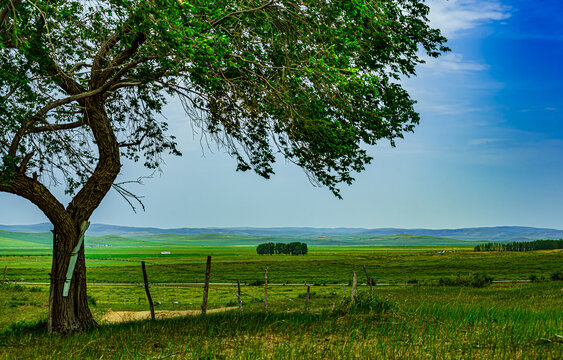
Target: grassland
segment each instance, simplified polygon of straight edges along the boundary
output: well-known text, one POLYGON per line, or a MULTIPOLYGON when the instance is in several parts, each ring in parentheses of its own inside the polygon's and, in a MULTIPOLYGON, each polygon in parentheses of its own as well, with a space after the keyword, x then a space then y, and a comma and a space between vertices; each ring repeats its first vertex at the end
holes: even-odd
MULTIPOLYGON (((213 246, 217 247, 234 246, 254 246, 266 242, 286 242, 301 241, 313 246, 415 246, 474 246, 477 242, 440 237, 403 234, 380 236, 365 235, 345 236, 328 236, 324 235, 298 236, 271 235, 265 236, 218 234, 183 235, 173 234, 159 234, 137 235, 133 234, 127 237, 110 235, 94 237, 86 236, 85 245, 90 246, 106 245, 114 247, 181 246, 213 246)), ((0 248, 22 248, 22 245, 35 248, 40 247, 49 248, 52 240, 52 233, 28 233, 4 231, 0 230, 0 239, 6 240, 0 248), (18 241, 10 243, 9 239, 18 241)))
MULTIPOLYGON (((142 285, 126 285, 142 282, 139 260, 147 261, 149 280, 153 283, 171 283, 177 285, 150 286, 158 310, 200 309, 202 285, 184 285, 203 282, 206 255, 213 256, 211 279, 212 283, 235 282, 252 283, 263 280, 264 267, 268 267, 270 282, 278 284, 302 284, 270 286, 268 292, 270 314, 263 314, 264 286, 242 286, 243 315, 235 311, 162 320, 103 325, 86 333, 63 338, 44 334, 37 326, 46 313, 48 286, 38 285, 0 287, 0 358, 193 358, 197 359, 280 358, 370 358, 557 359, 563 357, 563 344, 542 340, 563 333, 563 283, 549 280, 549 275, 563 267, 563 251, 478 253, 467 247, 327 247, 311 246, 308 256, 257 256, 252 246, 210 247, 178 245, 165 243, 141 247, 92 247, 86 249, 89 283, 118 283, 113 286, 89 285, 89 295, 93 312, 98 319, 108 312, 148 310, 142 285), (355 271, 365 283, 363 264, 377 282, 392 285, 374 287, 374 301, 384 300, 392 306, 386 311, 342 311, 350 298, 350 282, 355 271), (499 283, 483 288, 437 286, 440 277, 484 272, 496 280, 528 279, 532 274, 542 281, 531 283, 499 283), (312 285, 309 312, 305 312, 305 283, 312 285), (443 248, 457 250, 450 254, 437 254, 443 248), (398 285, 415 280, 419 285, 407 286, 398 285), (170 251, 171 255, 160 255, 162 250, 170 251)), ((10 281, 47 282, 50 263, 49 248, 23 248, 15 246, 0 249, 0 271, 7 267, 10 281)), ((236 285, 211 285, 208 308, 219 308, 236 305, 236 285)), ((365 292, 369 288, 363 284, 359 289, 365 292)))
MULTIPOLYGON (((454 254, 437 254, 440 248, 424 247, 413 248, 359 247, 310 247, 310 254, 302 257, 279 255, 255 255, 255 247, 198 247, 177 246, 159 247, 86 248, 88 272, 86 277, 90 283, 141 283, 140 260, 146 260, 150 282, 159 283, 183 283, 202 282, 206 256, 210 254, 213 258, 211 282, 243 282, 251 283, 262 279, 264 268, 269 266, 271 283, 301 283, 319 284, 348 283, 354 271, 362 275, 364 264, 376 282, 396 284, 415 279, 421 282, 437 281, 440 277, 459 273, 463 274, 479 272, 488 274, 496 280, 506 280, 527 279, 533 274, 540 278, 547 278, 556 270, 560 270, 563 256, 561 251, 542 251, 522 253, 512 252, 478 253, 469 248, 458 248, 454 254), (171 255, 160 255, 161 250, 171 251, 171 255)), ((0 253, 0 268, 8 267, 8 279, 20 282, 47 282, 50 265, 49 249, 30 249, 23 253, 21 249, 8 249, 0 253)))
MULTIPOLYGON (((259 296, 259 288, 244 288, 245 307, 242 315, 234 311, 198 316, 110 325, 106 324, 88 332, 66 338, 46 335, 31 323, 14 323, 0 333, 0 358, 52 358, 56 359, 81 358, 169 358, 220 359, 338 358, 347 359, 407 358, 411 359, 442 358, 487 359, 559 359, 563 354, 562 344, 544 341, 562 331, 561 283, 552 282, 497 286, 482 289, 426 286, 375 288, 376 298, 385 299, 392 307, 384 312, 357 312, 352 314, 339 311, 339 302, 346 298, 327 287, 313 287, 309 313, 304 313, 304 297, 294 293, 279 293, 277 288, 271 289, 270 314, 263 314, 263 303, 249 301, 249 292, 259 296)), ((28 308, 19 317, 31 319, 29 311, 43 307, 47 296, 47 291, 36 291, 3 289, 3 294, 18 312, 28 308)), ((99 318, 104 311, 102 305, 92 306, 99 318)))

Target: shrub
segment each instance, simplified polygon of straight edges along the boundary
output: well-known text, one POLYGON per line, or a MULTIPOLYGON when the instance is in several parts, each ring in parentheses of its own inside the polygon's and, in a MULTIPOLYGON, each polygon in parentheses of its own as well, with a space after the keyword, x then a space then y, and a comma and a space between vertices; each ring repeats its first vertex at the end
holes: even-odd
POLYGON ((335 305, 334 312, 338 314, 352 314, 363 313, 378 314, 382 315, 390 309, 392 308, 392 304, 386 299, 381 299, 368 292, 358 292, 356 296, 343 298, 340 302, 335 305))
POLYGON ((265 284, 264 281, 265 280, 256 280, 247 284, 250 286, 261 286, 265 284))
POLYGON ((407 284, 418 284, 418 280, 416 279, 411 279, 407 281, 407 284))
POLYGON ((558 270, 550 275, 551 279, 555 281, 559 280, 563 280, 563 272, 560 270, 558 270))
POLYGON ((493 278, 485 274, 477 273, 470 275, 463 275, 459 274, 455 276, 443 277, 440 278, 438 284, 445 286, 466 286, 479 288, 487 286, 491 284, 493 280, 493 278))
POLYGON ((477 273, 478 274, 474 274, 471 280, 470 285, 472 287, 476 287, 480 288, 491 284, 493 280, 493 278, 485 274, 477 273))

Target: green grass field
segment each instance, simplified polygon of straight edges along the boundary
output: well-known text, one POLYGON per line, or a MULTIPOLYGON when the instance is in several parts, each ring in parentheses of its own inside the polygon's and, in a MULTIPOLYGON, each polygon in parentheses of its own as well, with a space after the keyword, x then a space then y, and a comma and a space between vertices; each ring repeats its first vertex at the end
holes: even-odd
MULTIPOLYGON (((232 247, 170 246, 158 247, 86 248, 88 270, 87 275, 88 283, 137 283, 142 281, 140 260, 146 261, 150 281, 158 283, 181 283, 202 282, 207 254, 213 257, 211 282, 254 282, 262 279, 265 267, 270 267, 270 282, 275 283, 302 283, 318 284, 347 283, 351 281, 353 272, 363 274, 363 264, 377 283, 403 283, 415 279, 420 282, 435 281, 441 277, 459 273, 485 273, 497 280, 508 280, 527 279, 533 274, 540 278, 547 277, 556 270, 560 270, 563 257, 562 252, 555 251, 474 253, 471 248, 456 248, 456 253, 444 254, 436 253, 441 247, 394 248, 378 247, 310 247, 310 254, 303 256, 275 255, 256 255, 254 247, 232 247), (161 250, 171 251, 171 255, 160 255, 161 250)), ((50 269, 49 249, 29 249, 21 256, 22 250, 10 249, 0 252, 0 268, 8 267, 7 275, 11 281, 26 282, 47 282, 50 269)))
MULTIPOLYGON (((51 258, 48 247, 18 248, 16 242, 28 239, 12 239, 14 245, 0 249, 0 272, 7 266, 10 284, 0 288, 0 358, 192 358, 196 359, 281 358, 368 358, 557 359, 563 357, 563 344, 544 340, 563 333, 563 283, 550 280, 550 274, 562 269, 563 251, 511 252, 474 252, 471 247, 373 247, 359 246, 333 247, 311 246, 309 256, 258 256, 253 246, 212 247, 177 245, 167 242, 141 247, 90 247, 86 249, 88 283, 113 283, 117 286, 89 285, 89 296, 96 319, 116 311, 148 311, 142 285, 125 285, 142 281, 140 260, 146 261, 151 290, 157 310, 198 310, 201 306, 202 286, 181 284, 203 282, 206 256, 212 255, 211 283, 233 282, 252 283, 263 280, 264 270, 268 266, 270 283, 299 285, 271 285, 268 290, 269 314, 263 314, 264 286, 242 286, 243 315, 234 310, 206 315, 119 324, 105 324, 86 333, 67 337, 49 336, 37 327, 46 316, 48 301, 48 285, 18 286, 12 282, 47 282, 51 258), (366 296, 367 301, 386 301, 391 307, 384 312, 359 306, 357 311, 347 311, 351 293, 350 283, 355 272, 364 284, 363 264, 377 283, 392 284, 374 287, 374 297, 366 296), (532 283, 498 283, 482 288, 437 285, 440 278, 458 274, 467 276, 483 272, 497 280, 520 280, 535 275, 540 281, 532 283), (309 312, 305 312, 305 283, 311 284, 309 312), (438 254, 440 249, 455 249, 456 253, 438 254), (399 285, 417 280, 418 285, 408 286, 399 285), (170 251, 171 255, 161 255, 160 251, 170 251), (164 286, 155 283, 176 283, 164 286)), ((236 306, 236 285, 211 285, 208 309, 236 306)), ((368 286, 361 285, 360 292, 368 292, 368 286)))

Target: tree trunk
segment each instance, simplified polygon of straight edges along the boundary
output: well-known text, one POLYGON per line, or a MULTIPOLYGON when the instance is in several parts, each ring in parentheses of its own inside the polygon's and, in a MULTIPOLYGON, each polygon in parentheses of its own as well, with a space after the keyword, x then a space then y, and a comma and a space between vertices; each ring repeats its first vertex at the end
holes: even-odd
POLYGON ((78 230, 74 231, 63 230, 59 228, 55 233, 55 239, 54 250, 51 273, 51 282, 49 302, 48 327, 48 333, 68 333, 79 332, 96 325, 88 305, 86 286, 86 271, 84 251, 84 244, 82 244, 78 253, 78 257, 70 285, 68 296, 64 296, 63 290, 72 251, 78 242, 80 234, 78 230))
POLYGON ((66 223, 59 223, 50 218, 55 226, 55 236, 53 250, 53 261, 51 275, 51 289, 49 305, 48 328, 49 333, 69 333, 82 331, 96 324, 89 309, 86 290, 86 272, 84 252, 84 244, 80 247, 76 264, 67 297, 63 292, 65 282, 72 253, 80 240, 81 232, 81 224, 89 218, 111 188, 121 168, 119 146, 110 121, 105 110, 103 95, 84 100, 85 114, 85 120, 89 125, 97 145, 99 153, 98 163, 87 181, 65 209, 64 216, 66 223))

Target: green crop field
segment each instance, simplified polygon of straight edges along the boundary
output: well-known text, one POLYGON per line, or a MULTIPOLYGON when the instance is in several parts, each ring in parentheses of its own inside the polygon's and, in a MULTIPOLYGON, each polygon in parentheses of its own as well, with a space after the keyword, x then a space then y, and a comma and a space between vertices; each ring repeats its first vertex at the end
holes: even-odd
MULTIPOLYGON (((193 244, 173 236, 159 239, 106 237, 87 243, 86 251, 91 309, 102 325, 88 332, 68 337, 48 336, 41 329, 48 307, 48 286, 21 283, 47 283, 51 260, 45 234, 16 236, 3 234, 0 240, 0 271, 7 267, 8 284, 0 288, 0 358, 193 358, 197 359, 280 358, 441 358, 557 359, 563 357, 563 344, 557 342, 556 334, 563 335, 563 282, 551 280, 551 275, 563 269, 563 251, 503 252, 475 252, 468 246, 436 244, 416 247, 364 246, 310 246, 307 256, 257 255, 254 246, 244 245, 237 236, 192 236, 193 244), (100 322, 109 314, 122 311, 147 311, 148 307, 142 281, 140 261, 145 260, 156 311, 200 310, 206 258, 212 256, 209 309, 228 309, 220 313, 117 324, 100 322), (535 283, 495 283, 482 287, 440 285, 440 279, 472 278, 478 273, 486 274, 496 280, 526 280, 534 275, 535 283), (239 314, 237 308, 236 285, 214 283, 232 283, 238 280, 242 283, 243 314, 239 314), (264 270, 269 267, 268 314, 264 314, 264 270), (363 268, 364 264, 376 283, 389 286, 376 286, 370 296, 363 268), (353 272, 358 274, 360 294, 351 301, 353 272), (305 313, 306 284, 311 285, 309 308, 305 313), (455 253, 438 254, 445 248, 455 253), (201 246, 202 240, 214 246, 201 246), (93 246, 112 242, 111 246, 93 246)), ((272 237, 244 238, 254 244, 271 241, 272 237)))

